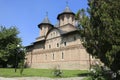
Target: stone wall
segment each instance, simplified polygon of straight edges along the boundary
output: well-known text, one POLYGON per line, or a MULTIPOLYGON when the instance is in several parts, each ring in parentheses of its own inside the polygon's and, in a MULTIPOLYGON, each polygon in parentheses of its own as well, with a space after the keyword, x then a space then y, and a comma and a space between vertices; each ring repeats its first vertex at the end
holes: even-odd
POLYGON ((82 43, 81 43, 79 34, 72 34, 64 36, 59 36, 59 35, 55 37, 54 35, 54 38, 49 36, 49 37, 44 44, 44 45, 42 44, 44 43, 39 44, 35 44, 33 48, 34 48, 34 49, 28 52, 26 58, 27 58, 26 63, 27 63, 29 67, 36 68, 41 68, 46 69, 53 68, 57 66, 58 66, 62 69, 71 69, 84 70, 89 69, 91 62, 91 58, 82 45, 82 43), (45 46, 44 50, 41 46, 44 46, 45 45, 45 46), (57 47, 57 42, 60 45, 58 46, 57 47))
POLYGON ((50 69, 51 67, 51 69, 57 66, 60 66, 61 69, 71 69, 84 70, 89 69, 90 65, 90 59, 89 55, 82 46, 83 45, 73 45, 75 46, 71 46, 59 49, 47 50, 46 52, 46 50, 42 52, 41 50, 41 52, 37 52, 30 55, 30 52, 29 55, 26 57, 29 59, 28 62, 29 67, 36 68, 50 69), (53 55, 54 53, 54 57, 53 55))

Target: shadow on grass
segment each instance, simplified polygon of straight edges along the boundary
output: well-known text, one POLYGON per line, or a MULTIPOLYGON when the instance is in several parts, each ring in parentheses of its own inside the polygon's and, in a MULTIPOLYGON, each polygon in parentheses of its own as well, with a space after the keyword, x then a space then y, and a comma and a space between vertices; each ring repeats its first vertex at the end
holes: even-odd
POLYGON ((85 77, 90 75, 90 73, 80 73, 82 74, 77 74, 78 77, 85 77))

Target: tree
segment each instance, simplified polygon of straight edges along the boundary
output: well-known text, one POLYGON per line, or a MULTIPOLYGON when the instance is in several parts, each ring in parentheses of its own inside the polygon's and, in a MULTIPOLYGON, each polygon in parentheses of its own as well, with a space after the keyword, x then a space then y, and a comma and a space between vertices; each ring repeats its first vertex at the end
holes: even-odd
MULTIPOLYGON (((81 20, 81 17, 78 17, 76 18, 80 20, 80 26, 81 24, 82 28, 80 28, 80 32, 82 39, 84 42, 83 44, 88 52, 89 53, 98 58, 105 64, 105 66, 109 67, 113 72, 117 74, 116 80, 120 79, 120 46, 120 8, 120 1, 118 0, 88 0, 89 7, 88 10, 89 16, 83 15, 81 20)), ((78 13, 82 14, 80 12, 80 11, 78 13)), ((82 11, 82 12, 86 13, 83 11, 82 11)))
POLYGON ((15 54, 17 54, 17 49, 18 49, 17 45, 21 43, 21 39, 17 36, 19 34, 19 30, 18 32, 17 28, 13 27, 8 28, 1 26, 0 27, 0 65, 3 67, 7 67, 7 65, 10 65, 14 67, 15 65, 15 54))

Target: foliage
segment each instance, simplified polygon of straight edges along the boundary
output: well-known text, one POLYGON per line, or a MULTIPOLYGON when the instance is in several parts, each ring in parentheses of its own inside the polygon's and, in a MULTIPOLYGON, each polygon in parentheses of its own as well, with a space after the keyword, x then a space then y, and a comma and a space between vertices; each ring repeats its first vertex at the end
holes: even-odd
MULTIPOLYGON (((91 54, 97 58, 98 58, 108 67, 117 75, 116 80, 120 79, 120 75, 118 74, 120 70, 120 13, 119 15, 120 11, 120 1, 118 0, 88 0, 89 8, 88 7, 89 16, 83 15, 81 18, 80 16, 76 18, 80 21, 80 31, 81 37, 83 41, 83 45, 85 46, 87 51, 91 54)), ((77 13, 81 14, 81 12, 85 14, 85 11, 80 10, 82 11, 77 13)))
MULTIPOLYGON (((53 76, 52 72, 54 71, 51 69, 37 69, 29 68, 25 68, 23 73, 22 74, 21 76, 20 71, 18 71, 15 73, 13 68, 0 68, 0 72, 3 72, 1 73, 0 74, 0 76, 3 77, 37 77, 35 76, 42 77, 49 77, 53 78, 56 76, 53 76)), ((64 73, 65 74, 61 76, 64 77, 77 77, 79 73, 80 75, 81 73, 81 75, 89 72, 85 70, 62 70, 64 73)))
POLYGON ((58 64, 58 68, 56 65, 54 69, 53 68, 53 73, 55 77, 61 77, 63 72, 60 70, 60 66, 58 64))
POLYGON ((20 69, 20 74, 22 75, 25 65, 24 62, 25 64, 25 54, 26 52, 24 48, 20 48, 23 50, 20 50, 19 56, 20 54, 19 58, 20 56, 20 61, 18 66, 20 69))
POLYGON ((19 64, 20 72, 21 76, 22 75, 24 68, 24 60, 21 60, 19 64))
POLYGON ((104 75, 104 72, 101 66, 97 65, 96 65, 92 66, 92 67, 90 71, 91 73, 91 79, 94 80, 111 80, 106 78, 108 77, 104 75))
MULTIPOLYGON (((3 67, 7 67, 7 65, 15 66, 15 62, 16 64, 15 60, 16 62, 15 57, 15 56, 18 52, 17 51, 19 48, 16 46, 21 43, 21 39, 17 37, 19 36, 16 36, 20 33, 19 32, 16 27, 12 27, 8 28, 1 26, 0 27, 0 66, 3 67)), ((19 60, 18 61, 19 63, 19 60)))

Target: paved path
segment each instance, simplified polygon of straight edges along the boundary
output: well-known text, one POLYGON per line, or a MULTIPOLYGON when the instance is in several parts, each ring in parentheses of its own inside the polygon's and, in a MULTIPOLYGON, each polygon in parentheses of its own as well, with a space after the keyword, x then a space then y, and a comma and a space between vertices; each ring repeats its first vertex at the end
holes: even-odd
POLYGON ((66 78, 51 78, 39 77, 23 77, 11 78, 6 78, 0 77, 0 80, 81 80, 85 77, 78 77, 66 78))

